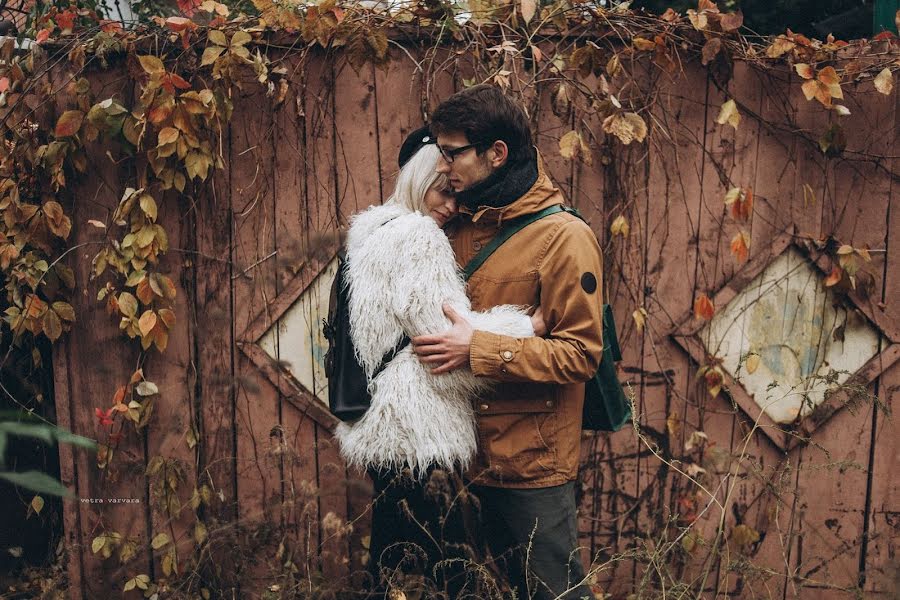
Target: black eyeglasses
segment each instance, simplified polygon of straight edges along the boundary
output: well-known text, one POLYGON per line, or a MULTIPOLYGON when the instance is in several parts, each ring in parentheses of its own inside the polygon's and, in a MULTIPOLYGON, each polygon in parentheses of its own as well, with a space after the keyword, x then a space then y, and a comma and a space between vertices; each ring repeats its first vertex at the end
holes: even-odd
POLYGON ((468 150, 474 148, 477 150, 479 146, 483 146, 483 143, 474 143, 456 148, 447 149, 439 145, 437 146, 442 156, 447 163, 453 163, 455 158, 459 155, 468 150))

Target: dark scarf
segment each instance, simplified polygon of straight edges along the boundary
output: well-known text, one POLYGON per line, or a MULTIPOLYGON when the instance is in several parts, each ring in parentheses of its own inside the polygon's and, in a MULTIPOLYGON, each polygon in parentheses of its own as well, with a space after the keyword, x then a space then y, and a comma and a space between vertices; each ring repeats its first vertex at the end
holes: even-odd
POLYGON ((504 165, 482 181, 456 194, 457 201, 462 206, 474 211, 482 207, 500 208, 508 205, 524 195, 534 185, 538 177, 537 157, 533 149, 529 149, 520 160, 509 160, 504 165))

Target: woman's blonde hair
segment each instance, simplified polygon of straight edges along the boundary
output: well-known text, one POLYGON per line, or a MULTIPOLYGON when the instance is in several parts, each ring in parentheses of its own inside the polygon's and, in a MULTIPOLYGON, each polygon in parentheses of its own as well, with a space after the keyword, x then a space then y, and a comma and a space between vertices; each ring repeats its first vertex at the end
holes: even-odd
POLYGON ((411 210, 425 213, 425 196, 429 189, 434 188, 440 189, 448 185, 446 175, 437 173, 436 168, 440 153, 435 144, 426 144, 412 156, 399 172, 393 193, 385 203, 398 204, 411 210))

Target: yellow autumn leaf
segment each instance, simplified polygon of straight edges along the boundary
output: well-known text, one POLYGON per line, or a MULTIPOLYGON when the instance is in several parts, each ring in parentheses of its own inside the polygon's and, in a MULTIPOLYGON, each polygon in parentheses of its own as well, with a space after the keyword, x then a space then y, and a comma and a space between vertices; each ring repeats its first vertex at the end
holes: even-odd
POLYGON ((666 423, 668 433, 672 436, 676 436, 680 431, 681 424, 680 419, 676 411, 672 411, 667 418, 666 423))
POLYGON ((155 74, 159 74, 165 72, 165 68, 163 62, 158 57, 151 55, 142 55, 138 57, 138 61, 145 72, 152 75, 155 74))
POLYGON ((633 46, 639 50, 645 51, 654 50, 656 46, 655 42, 641 37, 633 38, 633 46))
POLYGON ((139 319, 139 329, 142 336, 146 336, 155 327, 157 320, 157 315, 151 310, 146 310, 139 319))
POLYGON ((721 106, 719 114, 716 119, 716 122, 721 125, 728 124, 737 130, 741 117, 734 100, 730 99, 721 106))
POLYGON ((806 63, 798 63, 794 65, 796 73, 804 79, 808 80, 813 78, 814 74, 812 67, 806 63))
POLYGON ((874 78, 874 83, 876 90, 885 95, 890 95, 893 88, 893 79, 892 74, 889 68, 885 68, 874 78))
POLYGON ((630 227, 628 221, 622 214, 613 221, 610 227, 610 231, 613 236, 617 235, 621 235, 626 238, 630 232, 630 227))
POLYGON ((573 130, 567 133, 560 139, 559 144, 560 154, 565 158, 571 160, 577 157, 581 159, 585 164, 592 165, 592 159, 590 149, 579 132, 573 130))
POLYGON ((207 530, 205 526, 202 522, 198 521, 195 526, 193 534, 194 539, 197 544, 200 545, 205 541, 208 535, 207 530))
POLYGON ((759 366, 760 362, 760 356, 754 353, 747 356, 746 362, 746 369, 749 375, 755 373, 759 366))
POLYGON ((92 541, 91 549, 94 554, 98 553, 105 545, 107 540, 105 535, 100 535, 102 536, 95 537, 92 541))
POLYGON ((170 540, 168 534, 164 533, 158 533, 152 540, 151 545, 154 550, 158 550, 168 544, 170 540))
POLYGON ((647 312, 645 308, 641 307, 632 312, 632 316, 636 327, 639 332, 643 331, 646 322, 647 312))
POLYGON ((33 497, 33 498, 30 504, 35 513, 39 515, 45 504, 44 500, 41 496, 37 495, 33 497))
POLYGON ((767 57, 772 58, 778 58, 796 48, 797 44, 782 34, 777 37, 771 45, 767 48, 766 53, 767 57))
POLYGON ((751 527, 745 524, 735 526, 731 533, 731 540, 737 545, 743 547, 759 541, 760 537, 759 533, 751 527))
POLYGON ((647 135, 647 126, 643 119, 635 113, 630 112, 628 113, 616 113, 606 118, 603 123, 603 130, 607 133, 616 136, 623 144, 628 145, 634 141, 643 142, 647 135))

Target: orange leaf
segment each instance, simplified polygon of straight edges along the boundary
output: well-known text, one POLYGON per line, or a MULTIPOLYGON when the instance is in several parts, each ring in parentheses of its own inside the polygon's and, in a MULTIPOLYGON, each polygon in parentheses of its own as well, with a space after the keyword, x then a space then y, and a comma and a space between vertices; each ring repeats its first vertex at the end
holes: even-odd
POLYGON ((170 17, 165 20, 165 25, 175 32, 180 32, 186 30, 192 30, 198 27, 196 23, 185 17, 170 17))
POLYGON ((125 397, 126 392, 126 388, 124 385, 119 387, 114 395, 113 401, 114 405, 121 404, 125 397))
POLYGON ((152 124, 158 125, 167 119, 172 113, 174 109, 174 102, 170 100, 161 102, 149 111, 149 118, 152 124))
POLYGON ((830 273, 824 281, 824 285, 828 288, 837 284, 841 281, 843 274, 843 269, 837 265, 833 265, 832 269, 830 273))
POLYGON ((26 313, 28 317, 34 318, 38 318, 42 316, 48 307, 46 303, 38 297, 32 294, 27 297, 26 304, 26 313))
POLYGON ((817 79, 826 85, 834 85, 840 83, 840 78, 832 66, 827 66, 818 72, 817 79))
POLYGON ((0 93, 5 92, 9 89, 10 85, 10 81, 8 77, 4 77, 0 78, 0 93))
POLYGON ((749 236, 745 231, 739 231, 733 238, 731 242, 731 252, 736 258, 738 262, 745 262, 749 255, 749 245, 750 241, 749 236))
POLYGON ((40 44, 48 40, 50 35, 50 30, 45 28, 38 32, 34 41, 38 44, 40 44))
POLYGON ((153 290, 150 284, 149 278, 145 277, 138 285, 136 289, 136 294, 137 296, 143 304, 149 304, 153 300, 154 294, 153 290))
POLYGON ((710 320, 713 316, 715 312, 715 308, 713 303, 709 297, 705 293, 701 293, 696 299, 694 303, 694 314, 696 318, 700 318, 706 320, 710 320))
POLYGON ((63 12, 58 13, 54 19, 57 25, 64 31, 71 31, 74 27, 76 15, 72 10, 68 10, 63 12))

